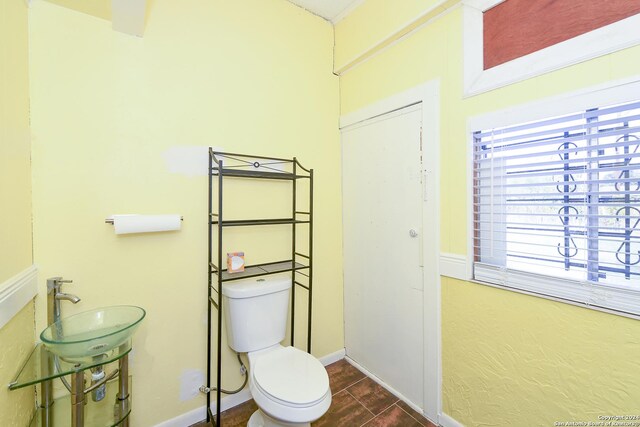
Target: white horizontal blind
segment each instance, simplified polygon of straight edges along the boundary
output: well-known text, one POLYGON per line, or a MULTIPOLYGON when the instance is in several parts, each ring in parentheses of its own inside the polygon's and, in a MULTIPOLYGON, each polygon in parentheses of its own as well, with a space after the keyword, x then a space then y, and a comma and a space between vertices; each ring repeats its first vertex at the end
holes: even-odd
POLYGON ((563 116, 500 128, 480 130, 474 133, 474 277, 479 280, 640 315, 640 101, 621 105, 600 107, 563 116))

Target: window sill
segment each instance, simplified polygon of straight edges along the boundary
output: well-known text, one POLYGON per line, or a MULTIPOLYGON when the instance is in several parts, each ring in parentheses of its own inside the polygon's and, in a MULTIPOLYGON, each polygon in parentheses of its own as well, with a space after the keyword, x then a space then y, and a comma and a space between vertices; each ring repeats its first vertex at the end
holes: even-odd
POLYGON ((474 269, 478 278, 471 279, 470 282, 483 285, 533 296, 617 315, 633 319, 640 320, 640 291, 625 289, 604 285, 596 285, 586 282, 579 282, 555 277, 532 273, 514 271, 484 264, 476 264, 474 269))

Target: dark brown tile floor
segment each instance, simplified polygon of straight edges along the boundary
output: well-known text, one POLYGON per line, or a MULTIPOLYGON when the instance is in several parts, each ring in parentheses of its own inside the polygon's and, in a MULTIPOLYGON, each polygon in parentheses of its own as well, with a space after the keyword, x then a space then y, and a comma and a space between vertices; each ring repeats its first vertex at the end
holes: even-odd
MULTIPOLYGON (((329 375, 331 389, 333 394, 331 406, 324 416, 312 424, 313 427, 417 427, 436 427, 436 426, 361 372, 344 360, 341 360, 326 367, 329 375)), ((246 425, 250 416, 257 408, 254 402, 250 400, 221 414, 224 427, 242 427, 246 425)), ((201 422, 190 427, 206 427, 206 422, 201 422)))

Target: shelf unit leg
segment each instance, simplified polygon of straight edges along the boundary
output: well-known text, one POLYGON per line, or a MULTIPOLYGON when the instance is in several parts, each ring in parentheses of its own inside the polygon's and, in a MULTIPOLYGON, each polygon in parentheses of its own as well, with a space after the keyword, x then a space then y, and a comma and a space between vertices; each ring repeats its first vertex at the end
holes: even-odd
MULTIPOLYGON (((125 354, 119 361, 119 372, 118 376, 119 382, 119 386, 118 393, 116 397, 116 405, 120 414, 126 413, 128 411, 129 393, 129 382, 128 365, 129 367, 128 359, 129 355, 125 354)), ((128 415, 119 425, 123 427, 129 427, 130 423, 128 415)))
MULTIPOLYGON (((212 270, 211 266, 212 258, 212 231, 211 227, 212 215, 212 179, 213 157, 212 148, 209 149, 208 204, 207 226, 208 232, 208 280, 207 291, 208 295, 207 306, 207 342, 206 379, 206 387, 210 390, 206 392, 206 421, 208 425, 212 421, 210 404, 211 404, 210 388, 211 384, 211 334, 212 330, 211 319, 212 314, 211 301, 212 294, 211 290, 212 282, 212 270)), ((223 268, 218 264, 218 271, 223 268)))
MULTIPOLYGON (((292 226, 292 243, 291 256, 292 264, 291 279, 292 283, 291 290, 291 321, 290 328, 291 338, 290 342, 292 347, 295 346, 295 319, 296 297, 296 270, 294 270, 296 258, 296 228, 297 226, 295 222, 297 215, 296 213, 297 209, 297 182, 294 178, 292 181, 292 213, 291 217, 295 220, 292 226)), ((294 156, 293 161, 293 176, 297 175, 297 160, 294 156)))
POLYGON ((84 383, 84 370, 71 374, 71 427, 84 427, 84 406, 85 402, 84 383))
POLYGON ((223 162, 221 159, 218 164, 219 165, 218 194, 218 226, 217 255, 218 267, 220 271, 217 282, 218 286, 217 329, 217 376, 216 399, 216 422, 218 427, 222 426, 221 413, 222 368, 222 317, 223 303, 222 298, 223 290, 221 266, 222 266, 223 234, 223 208, 223 162))
POLYGON ((309 264, 308 297, 308 311, 307 334, 307 352, 311 354, 312 344, 311 338, 312 324, 312 307, 313 285, 313 209, 314 211, 313 202, 313 184, 314 171, 312 168, 309 172, 309 227, 309 240, 308 242, 309 246, 308 251, 309 261, 308 266, 309 264))

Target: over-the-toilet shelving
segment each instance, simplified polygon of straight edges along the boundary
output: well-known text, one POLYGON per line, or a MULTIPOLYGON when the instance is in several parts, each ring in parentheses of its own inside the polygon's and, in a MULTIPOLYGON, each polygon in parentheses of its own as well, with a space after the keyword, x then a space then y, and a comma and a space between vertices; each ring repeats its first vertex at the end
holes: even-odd
POLYGON ((207 396, 207 421, 214 421, 210 408, 211 400, 211 392, 215 389, 211 386, 212 326, 213 309, 217 310, 217 354, 216 415, 215 420, 217 426, 223 425, 220 416, 221 403, 222 351, 222 318, 223 306, 222 292, 224 283, 236 280, 262 276, 273 274, 290 272, 293 286, 291 292, 291 321, 290 325, 291 345, 294 345, 295 327, 296 287, 304 289, 307 296, 307 352, 311 352, 311 333, 313 274, 313 169, 307 169, 300 164, 296 158, 288 159, 222 152, 209 148, 208 226, 208 283, 207 382, 201 389, 207 396), (230 273, 222 267, 227 257, 223 254, 225 231, 231 228, 255 226, 282 226, 290 225, 291 252, 287 260, 280 259, 253 265, 246 265, 243 272, 230 273), (291 212, 284 217, 272 218, 226 218, 223 199, 226 184, 229 179, 241 179, 291 181, 291 212), (303 200, 298 196, 302 185, 308 186, 305 191, 308 196, 303 200), (302 237, 303 232, 307 238, 307 244, 299 248, 298 237, 302 237))

